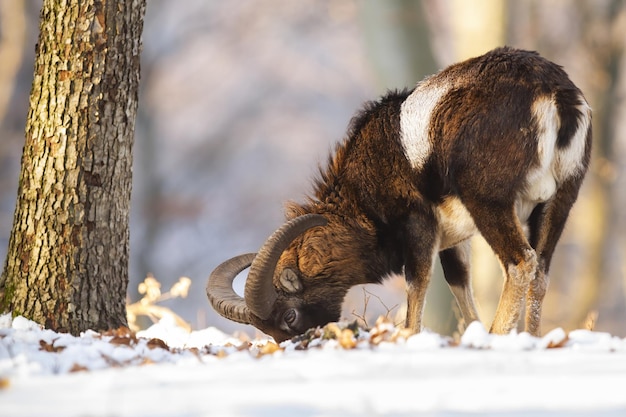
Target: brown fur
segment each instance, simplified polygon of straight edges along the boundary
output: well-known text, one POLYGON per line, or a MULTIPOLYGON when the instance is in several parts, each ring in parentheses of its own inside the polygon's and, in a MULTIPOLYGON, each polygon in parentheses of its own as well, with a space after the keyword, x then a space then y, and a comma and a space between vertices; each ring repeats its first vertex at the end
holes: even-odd
POLYGON ((406 325, 414 331, 420 331, 424 297, 438 251, 446 277, 467 321, 478 319, 471 292, 467 240, 469 225, 460 224, 461 216, 483 235, 498 257, 507 276, 492 331, 507 332, 516 324, 527 294, 526 329, 538 335, 541 306, 547 283, 547 275, 552 255, 589 163, 591 140, 590 125, 578 171, 559 184, 555 195, 548 201, 537 202, 527 222, 529 238, 525 237, 515 204, 525 187, 529 172, 539 166, 538 149, 542 126, 533 118, 532 105, 541 97, 551 97, 556 103, 560 124, 555 145, 557 149, 567 149, 580 126, 581 114, 578 108, 582 96, 561 68, 530 52, 503 48, 447 68, 424 82, 449 86, 430 115, 429 136, 433 148, 422 167, 413 168, 403 146, 400 124, 403 104, 413 91, 391 92, 378 101, 369 103, 352 121, 345 140, 340 143, 315 182, 313 194, 305 204, 290 203, 287 207, 287 219, 310 213, 322 214, 327 220, 328 226, 313 228, 295 239, 281 257, 274 275, 274 282, 280 293, 270 319, 255 325, 280 340, 339 318, 343 298, 350 287, 365 283, 379 283, 387 274, 404 272, 408 285, 407 293, 408 309, 406 325), (281 276, 286 267, 294 271, 301 285, 297 287, 282 285, 281 276), (441 247, 444 227, 452 228, 449 247, 441 247))

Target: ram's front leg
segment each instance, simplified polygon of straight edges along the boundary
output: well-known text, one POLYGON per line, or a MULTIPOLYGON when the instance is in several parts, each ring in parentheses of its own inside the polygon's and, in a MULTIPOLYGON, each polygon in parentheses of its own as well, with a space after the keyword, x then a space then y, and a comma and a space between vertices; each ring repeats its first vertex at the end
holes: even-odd
POLYGON ((422 319, 426 292, 430 277, 429 275, 424 275, 418 278, 415 278, 407 283, 407 314, 405 323, 405 327, 416 333, 421 331, 422 325, 422 319))
POLYGON ((405 278, 407 282, 407 313, 405 327, 417 333, 421 331, 426 292, 433 270, 434 261, 437 251, 437 224, 435 219, 430 216, 412 215, 406 230, 407 240, 407 246, 405 256, 405 278))

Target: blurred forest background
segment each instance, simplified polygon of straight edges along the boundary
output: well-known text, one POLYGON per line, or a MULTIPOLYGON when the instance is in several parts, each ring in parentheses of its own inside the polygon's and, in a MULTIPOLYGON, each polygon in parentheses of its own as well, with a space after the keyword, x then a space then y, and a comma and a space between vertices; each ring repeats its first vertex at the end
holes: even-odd
MULTIPOLYGON (((449 64, 505 44, 533 50, 563 66, 594 108, 594 146, 592 166, 553 261, 550 286, 544 309, 543 331, 559 326, 569 329, 581 326, 597 315, 594 328, 626 337, 626 55, 626 6, 624 0, 423 0, 299 0, 187 0, 183 1, 149 0, 145 21, 139 106, 134 153, 129 301, 138 299, 137 285, 151 272, 167 289, 183 275, 192 279, 189 297, 163 303, 196 327, 214 325, 226 331, 251 330, 222 319, 212 311, 205 294, 206 279, 218 262, 240 253, 255 251, 283 219, 283 203, 288 199, 301 200, 310 190, 310 180, 334 143, 342 138, 351 117, 365 100, 374 99, 389 89, 408 87, 449 64)), ((4 261, 13 217, 41 2, 34 0, 0 0, 0 260, 4 261)), ((351 290, 344 311, 346 320, 362 316, 369 320, 382 312, 401 316, 405 282, 395 276, 383 285, 351 290)), ((473 244, 473 283, 483 321, 490 324, 502 284, 501 271, 487 245, 478 237, 473 244)), ((433 330, 450 334, 457 328, 452 298, 441 277, 435 277, 429 292, 425 324, 433 330)))

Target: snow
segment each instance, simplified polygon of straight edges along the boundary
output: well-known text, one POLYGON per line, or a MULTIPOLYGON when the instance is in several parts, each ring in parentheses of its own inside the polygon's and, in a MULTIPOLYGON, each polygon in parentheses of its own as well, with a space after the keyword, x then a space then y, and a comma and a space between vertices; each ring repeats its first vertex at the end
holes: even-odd
POLYGON ((346 324, 331 324, 279 345, 267 339, 243 340, 211 327, 189 333, 165 320, 135 335, 124 329, 100 334, 89 330, 78 337, 49 331, 22 317, 0 316, 0 416, 351 416, 374 415, 412 416, 421 413, 431 416, 503 415, 526 416, 623 416, 626 412, 626 340, 605 333, 582 330, 567 332, 557 328, 540 338, 517 332, 502 336, 489 334, 479 322, 472 323, 458 341, 427 330, 413 336, 381 319, 370 331, 346 324))

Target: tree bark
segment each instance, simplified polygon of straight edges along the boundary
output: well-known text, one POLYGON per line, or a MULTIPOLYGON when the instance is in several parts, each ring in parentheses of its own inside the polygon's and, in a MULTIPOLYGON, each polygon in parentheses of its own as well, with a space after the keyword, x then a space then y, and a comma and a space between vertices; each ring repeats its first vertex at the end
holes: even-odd
POLYGON ((139 81, 139 59, 146 0, 45 0, 41 13, 41 22, 16 208, 7 257, 0 281, 0 309, 28 317, 54 330, 78 333, 87 329, 103 330, 126 324, 125 299, 128 281, 129 235, 129 211, 132 170, 132 150, 139 81))

